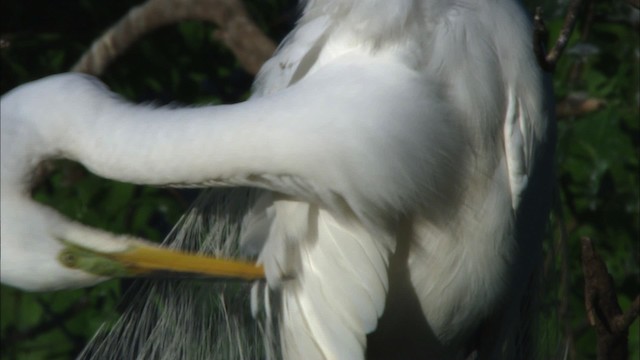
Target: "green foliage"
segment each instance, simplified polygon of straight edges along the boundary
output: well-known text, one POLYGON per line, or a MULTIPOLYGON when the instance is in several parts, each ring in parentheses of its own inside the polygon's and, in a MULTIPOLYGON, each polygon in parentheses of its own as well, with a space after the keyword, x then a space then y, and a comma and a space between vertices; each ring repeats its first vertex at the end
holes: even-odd
MULTIPOLYGON (((587 325, 583 300, 578 238, 585 235, 594 239, 597 250, 605 259, 619 291, 621 305, 626 308, 637 293, 640 276, 638 250, 640 199, 638 183, 640 135, 638 112, 640 106, 638 20, 631 20, 629 7, 619 2, 600 2, 593 8, 593 23, 579 22, 570 44, 554 75, 554 86, 558 102, 576 95, 605 101, 605 107, 583 114, 558 119, 557 169, 559 205, 553 215, 552 231, 545 243, 547 262, 542 306, 541 337, 545 358, 561 358, 567 345, 570 359, 595 358, 595 334, 587 325), (591 55, 577 51, 579 43, 591 45, 597 50, 591 55)), ((115 91, 136 102, 222 103, 239 101, 248 95, 251 77, 240 69, 232 54, 211 38, 212 25, 198 22, 186 22, 159 30, 137 43, 112 65, 102 79, 115 91)), ((2 93, 22 83, 69 69, 97 36, 140 1, 97 1, 81 0, 52 3, 46 0, 16 1, 0 1, 0 89, 2 93)), ((45 294, 29 294, 5 287, 0 288, 1 359, 67 359, 74 356, 103 322, 118 318, 117 304, 128 282, 111 281, 93 288, 45 294)), ((164 189, 146 188, 99 179, 75 164, 60 162, 48 180, 37 188, 35 198, 86 224, 119 233, 128 233, 156 240, 161 239, 189 203, 191 194, 164 189)), ((274 39, 281 39, 291 26, 296 13, 295 0, 247 1, 247 6, 254 19, 274 39)), ((562 25, 564 10, 554 2, 545 7, 547 23, 553 40, 562 25)), ((640 358, 639 329, 637 320, 629 336, 632 358, 640 358)))
MULTIPOLYGON (((585 236, 593 239, 597 251, 605 261, 616 285, 621 306, 626 310, 632 299, 640 293, 639 243, 640 229, 640 186, 639 181, 640 117, 640 73, 639 62, 638 13, 623 2, 596 2, 586 8, 581 15, 566 52, 554 73, 554 86, 557 102, 562 104, 568 98, 597 100, 605 104, 602 108, 582 114, 569 115, 558 119, 557 173, 558 185, 558 204, 552 215, 552 233, 546 244, 547 255, 550 266, 545 269, 545 292, 543 305, 548 353, 545 358, 562 358, 566 349, 569 359, 595 359, 596 333, 589 327, 584 309, 583 280, 580 258, 580 239, 585 236)), ((630 331, 630 358, 640 358, 639 327, 637 319, 630 331)), ((563 23, 563 17, 556 16, 546 23, 551 33, 550 39, 555 39, 563 23)), ((546 15, 562 13, 565 9, 554 4, 546 9, 546 15)))

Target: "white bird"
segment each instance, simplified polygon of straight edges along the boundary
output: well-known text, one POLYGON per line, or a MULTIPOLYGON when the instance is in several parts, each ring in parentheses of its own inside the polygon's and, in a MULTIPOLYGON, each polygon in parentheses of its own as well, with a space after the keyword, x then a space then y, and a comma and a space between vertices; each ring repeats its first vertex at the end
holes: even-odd
MULTIPOLYGON (((553 147, 553 133, 547 87, 532 50, 532 28, 525 12, 515 0, 308 0, 299 23, 258 75, 252 98, 240 104, 191 108, 157 108, 126 103, 93 77, 77 74, 61 74, 23 85, 3 96, 1 106, 1 282, 28 290, 58 289, 89 285, 109 277, 172 266, 173 255, 138 241, 93 229, 71 221, 30 199, 28 186, 35 167, 46 158, 64 158, 78 161, 99 176, 126 182, 162 186, 245 186, 261 189, 244 221, 242 245, 257 252, 270 290, 278 294, 278 318, 281 351, 284 359, 329 359, 398 358, 461 359, 474 350, 480 359, 516 358, 521 307, 540 254, 540 240, 548 207, 553 147)), ((262 269, 251 264, 238 264, 227 276, 261 277, 262 269)), ((200 272, 201 267, 176 270, 200 272)))

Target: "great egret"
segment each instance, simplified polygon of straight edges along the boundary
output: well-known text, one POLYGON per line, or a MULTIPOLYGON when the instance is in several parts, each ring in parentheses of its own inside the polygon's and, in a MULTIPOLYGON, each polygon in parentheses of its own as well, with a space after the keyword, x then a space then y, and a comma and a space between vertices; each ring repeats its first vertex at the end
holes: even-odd
MULTIPOLYGON (((401 340, 400 331, 418 331, 413 350, 390 348, 390 357, 423 355, 441 359, 460 359, 474 348, 482 359, 513 357, 518 345, 517 325, 527 283, 540 257, 539 237, 544 226, 550 187, 553 139, 545 81, 532 50, 530 21, 516 1, 307 0, 301 20, 257 77, 253 97, 241 104, 190 108, 156 108, 125 103, 94 78, 78 74, 61 74, 23 85, 2 97, 2 194, 2 282, 31 291, 90 285, 109 277, 171 266, 172 255, 131 238, 120 237, 69 221, 28 197, 28 184, 35 167, 46 158, 66 158, 80 162, 97 175, 131 183, 168 186, 246 186, 261 189, 243 224, 242 245, 257 252, 269 287, 279 296, 279 318, 282 356, 287 359, 364 359, 368 334, 381 355, 383 339, 401 340), (406 328, 404 320, 412 318, 425 325, 406 328)), ((259 277, 263 270, 251 264, 231 263, 241 269, 225 275, 259 277)), ((176 271, 199 272, 200 268, 181 268, 176 271)))

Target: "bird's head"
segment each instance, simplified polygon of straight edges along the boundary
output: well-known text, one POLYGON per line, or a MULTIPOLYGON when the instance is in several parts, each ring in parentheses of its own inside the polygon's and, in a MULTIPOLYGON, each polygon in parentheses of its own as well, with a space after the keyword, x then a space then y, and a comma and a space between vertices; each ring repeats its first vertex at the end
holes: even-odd
MULTIPOLYGON (((7 194, 3 190, 1 203, 0 242, 1 247, 0 260, 0 280, 6 284, 30 291, 44 291, 93 285, 110 277, 105 273, 87 271, 84 267, 91 268, 86 259, 91 260, 90 252, 82 252, 82 249, 87 249, 87 244, 83 247, 76 244, 74 235, 81 235, 83 227, 72 223, 55 212, 48 208, 16 194, 7 194)), ((113 242, 102 238, 103 247, 118 250, 127 248, 124 241, 113 242)), ((93 248, 98 246, 94 240, 93 248)))
POLYGON ((111 278, 140 276, 234 278, 250 280, 264 278, 264 268, 253 263, 234 260, 226 260, 164 248, 143 240, 126 236, 119 236, 100 230, 91 228, 66 219, 52 209, 35 202, 27 197, 10 194, 6 197, 3 192, 1 201, 0 268, 0 279, 2 283, 30 291, 47 291, 88 286, 111 278))

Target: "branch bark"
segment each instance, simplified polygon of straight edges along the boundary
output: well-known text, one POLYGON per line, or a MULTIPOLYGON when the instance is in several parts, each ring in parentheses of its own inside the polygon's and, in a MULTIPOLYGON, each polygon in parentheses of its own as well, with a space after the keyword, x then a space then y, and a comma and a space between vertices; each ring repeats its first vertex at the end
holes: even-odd
POLYGON ((636 297, 629 309, 624 314, 620 307, 612 278, 603 260, 596 254, 590 238, 582 238, 582 263, 585 280, 585 305, 589 322, 596 329, 597 341, 597 360, 626 360, 628 356, 628 337, 629 327, 638 315, 640 308, 640 294, 636 297))
POLYGON ((534 49, 538 62, 542 69, 548 72, 553 72, 557 63, 568 43, 576 23, 578 13, 582 4, 582 0, 572 0, 568 8, 563 25, 554 46, 545 55, 545 47, 548 37, 548 33, 543 20, 541 8, 537 6, 534 17, 534 49))
POLYGON ((214 32, 214 37, 224 43, 233 53, 243 67, 248 73, 256 74, 264 62, 271 57, 276 47, 273 41, 266 36, 249 17, 241 0, 149 0, 143 4, 134 8, 93 43, 90 50, 85 53, 71 71, 83 72, 99 76, 111 62, 142 36, 160 27, 186 20, 199 20, 211 22, 218 26, 218 30, 214 32))
POLYGON ((585 115, 599 110, 606 106, 606 101, 603 99, 592 97, 588 97, 587 95, 580 93, 570 93, 567 97, 557 102, 556 107, 556 117, 559 119, 570 117, 576 117, 585 115))

